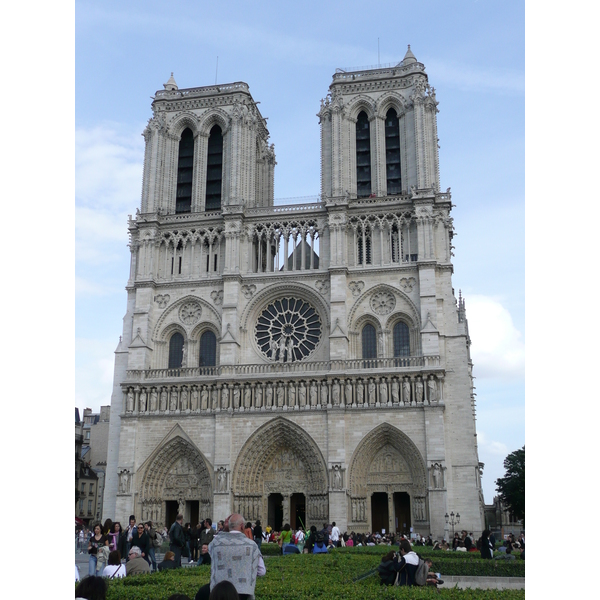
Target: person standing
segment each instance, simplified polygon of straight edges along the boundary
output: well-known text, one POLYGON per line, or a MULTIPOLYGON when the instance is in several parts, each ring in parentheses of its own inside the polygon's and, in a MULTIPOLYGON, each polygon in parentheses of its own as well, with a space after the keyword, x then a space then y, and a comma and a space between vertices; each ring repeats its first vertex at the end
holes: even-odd
POLYGON ((332 542, 335 547, 339 547, 340 532, 339 528, 336 526, 336 522, 332 522, 331 539, 332 542))
POLYGON ((185 545, 185 536, 183 528, 183 515, 178 514, 175 521, 171 526, 169 533, 170 551, 174 553, 175 557, 174 560, 177 567, 181 567, 181 561, 182 551, 185 545))
POLYGON ((109 546, 109 540, 107 536, 103 535, 102 531, 102 527, 100 523, 96 523, 94 527, 94 533, 90 539, 88 544, 89 562, 89 576, 95 576, 98 562, 98 549, 102 546, 109 546))
POLYGON ((199 544, 200 549, 204 545, 209 545, 213 541, 214 537, 214 531, 212 527, 212 521, 210 518, 206 518, 203 523, 204 527, 200 533, 199 544))
POLYGON ((254 540, 258 547, 260 551, 263 538, 262 535, 262 529, 261 525, 260 520, 256 520, 253 533, 254 535, 254 540))
POLYGON ((128 555, 128 551, 132 546, 132 539, 134 531, 136 531, 136 520, 135 515, 130 515, 129 520, 129 524, 125 531, 126 535, 127 545, 127 551, 126 556, 128 555))
POLYGON ((148 558, 151 565, 152 570, 156 572, 157 568, 155 553, 156 544, 158 543, 157 538, 157 533, 153 527, 152 521, 147 521, 144 525, 145 531, 148 535, 150 541, 149 545, 148 554, 148 558))
POLYGON ((149 536, 146 531, 144 524, 140 522, 136 527, 136 528, 132 535, 132 547, 137 547, 140 549, 142 558, 144 558, 150 565, 150 560, 149 553, 151 544, 149 536))

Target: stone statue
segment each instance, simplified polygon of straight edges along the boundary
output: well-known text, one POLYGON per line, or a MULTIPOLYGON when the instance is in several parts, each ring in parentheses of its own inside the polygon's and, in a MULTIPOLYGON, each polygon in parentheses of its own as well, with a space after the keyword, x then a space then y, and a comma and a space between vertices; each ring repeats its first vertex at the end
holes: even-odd
POLYGON ((251 389, 249 385, 246 385, 244 391, 244 397, 243 401, 244 405, 244 408, 247 409, 251 407, 251 389))
POLYGON ((158 407, 158 397, 157 393, 156 388, 152 388, 152 390, 150 396, 150 411, 152 412, 156 412, 158 407))
POLYGON ((261 408, 262 406, 262 394, 263 396, 262 384, 259 383, 256 388, 255 391, 255 404, 256 408, 261 408))
POLYGON ((433 402, 437 400, 437 382, 433 375, 431 375, 427 382, 428 396, 429 402, 433 402))
POLYGON ((178 409, 178 392, 177 388, 173 387, 171 391, 170 402, 170 408, 169 406, 170 411, 174 411, 178 409))
POLYGON ((310 405, 312 406, 316 406, 317 404, 317 387, 315 382, 313 381, 311 384, 309 393, 310 399, 310 405))
POLYGON ((239 386, 235 385, 234 384, 233 391, 233 408, 234 410, 238 410, 240 406, 240 390, 239 386))
POLYGON ((410 381, 406 378, 403 382, 403 389, 404 403, 407 404, 411 404, 411 396, 410 381))
POLYGON ((165 387, 163 387, 161 391, 160 399, 160 403, 159 410, 163 412, 167 410, 167 391, 165 387))
POLYGON ((369 404, 375 404, 376 398, 376 391, 375 384, 372 379, 369 379, 368 388, 368 398, 369 404))
POLYGON ((277 342, 272 336, 269 343, 269 347, 271 351, 271 358, 272 360, 276 360, 277 351, 279 346, 277 342))
POLYGON ((357 383, 356 387, 357 405, 362 405, 363 403, 364 393, 364 389, 363 384, 361 380, 360 379, 357 383))
POLYGON ((321 404, 322 406, 326 406, 328 402, 328 393, 327 382, 324 381, 321 385, 321 404))
POLYGON ((120 493, 129 493, 130 489, 130 485, 129 470, 124 470, 118 475, 120 476, 119 489, 120 493))
POLYGON ((293 349, 295 345, 292 337, 291 334, 288 338, 287 343, 287 362, 292 362, 293 360, 293 349))
POLYGON ((182 389, 181 396, 181 410, 184 411, 188 410, 189 407, 188 402, 188 392, 187 387, 183 387, 182 389))
POLYGON ((127 394, 126 405, 126 412, 133 412, 134 408, 134 393, 132 388, 130 388, 127 394))
POLYGON ((187 366, 187 343, 184 343, 182 350, 182 362, 181 366, 182 368, 186 368, 187 366))
POLYGON ((208 391, 206 386, 205 384, 202 388, 201 395, 201 410, 207 410, 208 408, 208 391))
POLYGON ((282 363, 284 362, 285 352, 285 347, 286 349, 285 342, 285 337, 283 334, 280 336, 279 343, 279 362, 282 363))
POLYGON ((227 490, 227 476, 226 471, 224 468, 220 468, 217 477, 217 487, 219 492, 226 492, 227 490))
POLYGON ((190 407, 193 412, 197 411, 199 407, 199 395, 197 387, 194 386, 191 395, 191 407, 190 407))
POLYGON ((382 379, 379 386, 379 399, 381 404, 387 404, 388 400, 388 393, 387 384, 385 380, 386 379, 382 379))
POLYGON ((143 387, 139 397, 139 410, 140 412, 145 413, 147 409, 147 396, 146 389, 144 388, 143 387))
POLYGON ((415 393, 417 405, 423 402, 423 392, 424 388, 422 380, 419 377, 415 383, 415 393))
POLYGON ((212 409, 215 410, 218 408, 218 390, 215 384, 214 386, 211 386, 211 393, 212 409))
POLYGON ((435 463, 432 468, 433 485, 435 489, 439 489, 443 487, 442 480, 442 471, 439 463, 435 463))
POLYGON ((299 399, 299 405, 302 409, 306 404, 306 389, 303 381, 302 383, 301 381, 298 393, 299 399))
POLYGON ((283 407, 284 403, 285 390, 284 389, 283 384, 278 384, 277 387, 277 406, 279 407, 283 407))
POLYGON ((346 406, 348 406, 352 404, 352 384, 351 380, 347 379, 345 386, 345 402, 346 406))
POLYGON ((337 380, 333 383, 332 390, 332 401, 333 405, 339 405, 340 403, 340 386, 337 380))
POLYGON ((394 378, 392 382, 391 387, 392 402, 395 404, 399 403, 399 385, 397 379, 394 378))
POLYGON ((273 394, 273 390, 270 381, 267 385, 266 392, 266 407, 269 408, 272 406, 273 394))
POLYGON ((288 394, 288 406, 293 408, 296 404, 296 392, 295 385, 294 381, 289 383, 288 394))
POLYGON ((226 410, 227 409, 229 408, 229 389, 227 384, 226 382, 223 386, 221 393, 221 400, 222 408, 226 410))
POLYGON ((340 467, 336 465, 335 467, 334 465, 333 478, 333 489, 340 490, 342 489, 342 479, 340 467))

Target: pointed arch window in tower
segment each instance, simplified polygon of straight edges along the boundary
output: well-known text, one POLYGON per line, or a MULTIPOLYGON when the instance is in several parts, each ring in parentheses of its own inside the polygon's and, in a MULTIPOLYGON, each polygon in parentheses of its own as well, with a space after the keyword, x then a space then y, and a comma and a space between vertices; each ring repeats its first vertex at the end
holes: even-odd
POLYGON ((386 169, 387 195, 393 195, 400 194, 402 190, 401 174, 400 151, 399 120, 395 109, 390 108, 387 113, 385 121, 386 160, 386 169))
POLYGON ((394 357, 406 357, 410 356, 410 337, 408 325, 400 320, 399 322, 394 325, 393 334, 394 357))
POLYGON ((203 333, 200 339, 200 350, 199 367, 211 367, 216 365, 216 336, 212 331, 208 330, 203 333))
POLYGON ((217 124, 211 128, 208 143, 207 174, 206 181, 206 194, 205 211, 221 210, 222 190, 223 151, 223 137, 221 129, 217 124))
MULTIPOLYGON (((362 359, 377 359, 377 339, 375 327, 371 324, 368 323, 363 327, 361 336, 362 340, 362 359)), ((363 364, 364 368, 371 368, 376 366, 376 361, 366 360, 363 364)))
POLYGON ((176 331, 171 337, 169 343, 169 358, 168 369, 177 369, 182 368, 183 356, 184 342, 184 338, 182 334, 176 331))
POLYGON ((371 194, 371 168, 370 145, 370 124, 367 114, 362 110, 358 116, 356 126, 356 168, 357 190, 357 197, 369 197, 371 194))
POLYGON ((192 184, 193 178, 194 144, 194 137, 192 132, 188 127, 182 132, 179 147, 176 198, 176 213, 186 213, 191 212, 192 184))

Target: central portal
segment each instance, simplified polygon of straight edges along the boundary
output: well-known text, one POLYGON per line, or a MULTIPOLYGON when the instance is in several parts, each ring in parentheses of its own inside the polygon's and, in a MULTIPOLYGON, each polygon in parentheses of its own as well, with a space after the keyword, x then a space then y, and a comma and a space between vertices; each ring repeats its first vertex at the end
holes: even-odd
POLYGON ((371 497, 372 528, 372 532, 379 532, 381 533, 389 531, 388 495, 384 492, 374 492, 371 497))
POLYGON ((306 503, 304 494, 300 493, 294 493, 290 499, 290 524, 293 529, 297 529, 301 527, 306 530, 306 503))

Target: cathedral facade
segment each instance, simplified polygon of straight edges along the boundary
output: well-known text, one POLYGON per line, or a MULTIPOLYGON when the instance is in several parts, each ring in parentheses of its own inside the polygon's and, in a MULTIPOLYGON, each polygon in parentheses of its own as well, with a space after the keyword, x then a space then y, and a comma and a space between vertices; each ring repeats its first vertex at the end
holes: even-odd
POLYGON ((278 529, 286 522, 295 527, 335 521, 342 531, 396 531, 447 536, 446 512, 461 513, 461 526, 479 534, 484 524, 468 331, 463 301, 453 291, 451 191, 440 192, 436 92, 410 49, 396 66, 336 72, 318 113, 321 131, 321 194, 318 202, 274 206, 273 189, 275 154, 264 119, 244 82, 180 90, 172 76, 152 100, 153 115, 146 128, 141 206, 129 221, 131 264, 122 337, 116 351, 103 517, 127 521, 129 514, 169 526, 180 512, 192 524, 203 518, 223 519, 233 511, 278 529))

